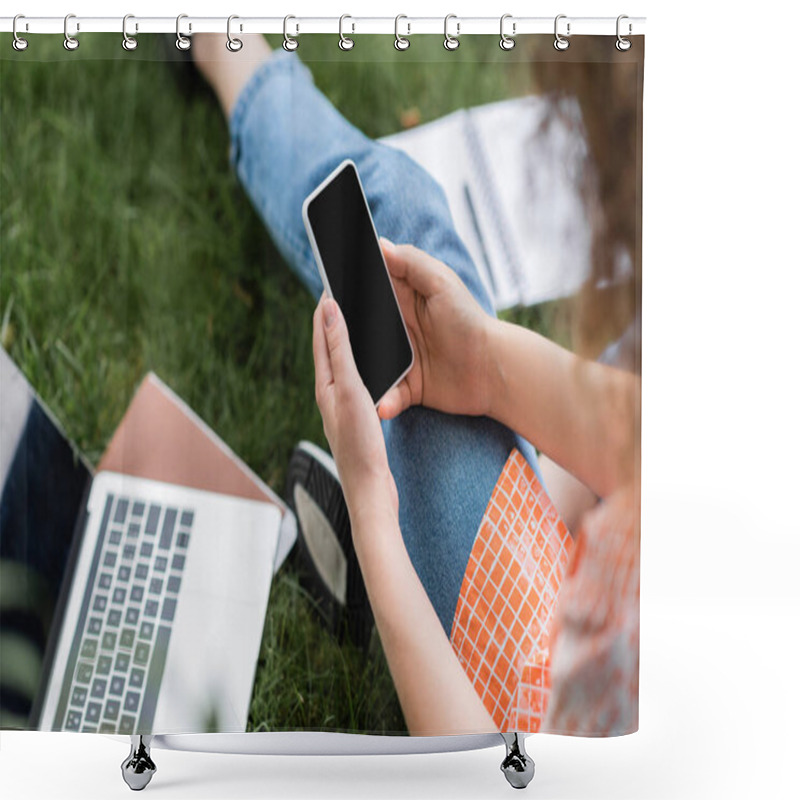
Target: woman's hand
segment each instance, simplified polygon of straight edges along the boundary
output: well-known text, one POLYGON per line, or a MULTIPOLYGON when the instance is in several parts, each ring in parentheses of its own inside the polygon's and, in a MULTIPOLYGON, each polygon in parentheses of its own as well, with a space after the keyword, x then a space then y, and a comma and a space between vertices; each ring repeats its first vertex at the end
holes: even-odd
POLYGON ((314 315, 313 326, 313 349, 316 377, 315 386, 317 403, 323 418, 324 429, 338 469, 354 532, 358 526, 354 524, 361 515, 389 511, 395 520, 398 515, 398 499, 396 487, 390 472, 380 422, 370 395, 359 375, 354 360, 345 321, 336 302, 323 293, 314 315))
POLYGON ((493 319, 478 304, 455 272, 433 257, 410 245, 395 245, 383 238, 381 245, 415 352, 415 362, 407 376, 382 399, 379 408, 380 418, 391 419, 412 405, 421 404, 444 412, 473 415, 487 414, 490 404, 490 382, 489 329, 493 319))

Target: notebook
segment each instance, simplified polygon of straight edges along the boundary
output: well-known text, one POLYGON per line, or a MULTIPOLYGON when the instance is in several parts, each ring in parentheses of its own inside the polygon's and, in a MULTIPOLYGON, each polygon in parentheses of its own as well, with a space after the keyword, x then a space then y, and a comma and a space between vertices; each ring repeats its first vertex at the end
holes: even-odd
MULTIPOLYGON (((573 98, 527 96, 459 110, 434 121, 382 138, 383 142, 407 153, 434 177, 445 193, 455 226, 475 264, 496 309, 549 301, 575 294, 590 275, 592 234, 590 218, 597 200, 590 177, 590 161, 578 102, 573 98)), ((629 272, 630 264, 619 264, 620 271, 629 272)))

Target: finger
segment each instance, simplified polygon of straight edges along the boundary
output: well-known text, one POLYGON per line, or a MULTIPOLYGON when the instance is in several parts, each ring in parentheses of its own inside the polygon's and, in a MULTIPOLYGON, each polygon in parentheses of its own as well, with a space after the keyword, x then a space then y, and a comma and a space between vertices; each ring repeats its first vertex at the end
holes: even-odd
POLYGON ((322 310, 323 296, 315 311, 313 317, 313 336, 312 343, 315 368, 315 389, 318 405, 324 396, 325 389, 333 382, 333 377, 325 334, 323 327, 322 310))
POLYGON ((380 403, 378 410, 379 417, 384 420, 389 420, 394 418, 411 405, 411 391, 408 383, 405 379, 386 393, 380 403))
POLYGON ((395 245, 385 239, 381 239, 382 251, 386 260, 387 267, 392 277, 407 281, 410 286, 422 295, 427 297, 439 290, 445 277, 450 270, 441 262, 419 249, 411 245, 395 245))
POLYGON ((336 383, 340 382, 347 383, 354 381, 361 382, 354 360, 345 321, 336 302, 329 298, 323 298, 321 305, 321 313, 328 353, 332 380, 336 383))

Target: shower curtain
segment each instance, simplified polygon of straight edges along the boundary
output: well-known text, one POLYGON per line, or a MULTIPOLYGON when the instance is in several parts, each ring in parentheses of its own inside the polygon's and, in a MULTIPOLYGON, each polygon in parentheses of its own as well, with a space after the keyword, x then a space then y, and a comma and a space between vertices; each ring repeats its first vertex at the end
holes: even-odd
POLYGON ((224 34, 209 52, 195 35, 188 51, 175 48, 175 35, 142 35, 135 50, 122 49, 118 34, 85 34, 72 52, 56 37, 36 37, 19 53, 0 38, 0 335, 2 342, 0 473, 0 727, 118 733, 168 733, 303 730, 402 735, 517 731, 599 736, 627 734, 638 729, 642 108, 644 40, 621 52, 612 36, 576 36, 560 51, 549 36, 520 36, 507 51, 491 36, 463 37, 455 51, 428 36, 396 49, 390 36, 357 36, 347 51, 335 36, 309 35, 291 52, 273 35, 226 49, 224 34), (326 328, 312 322, 323 284, 302 218, 303 200, 347 158, 356 164, 415 355, 401 414, 336 426, 318 387, 326 328), (276 509, 271 529, 207 528, 170 500, 147 531, 151 497, 109 499, 106 530, 87 507, 104 474, 152 479, 276 509), (394 488, 396 505, 385 525, 361 524, 353 504, 381 503, 383 496, 350 480, 350 462, 367 430, 379 430, 381 480, 394 488), (243 592, 245 612, 198 622, 199 610, 243 592), (201 532, 225 553, 198 578, 201 532), (192 57, 211 52, 201 71, 192 57))

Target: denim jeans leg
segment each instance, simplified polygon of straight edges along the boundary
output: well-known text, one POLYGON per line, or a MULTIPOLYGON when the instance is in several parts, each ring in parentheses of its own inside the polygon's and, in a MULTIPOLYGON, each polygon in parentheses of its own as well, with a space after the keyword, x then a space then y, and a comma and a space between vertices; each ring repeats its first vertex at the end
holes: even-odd
MULTIPOLYGON (((242 182, 285 260, 317 298, 323 289, 300 213, 305 197, 347 157, 356 163, 379 234, 397 243, 411 243, 452 267, 486 311, 495 313, 475 266, 455 230, 444 192, 425 170, 400 151, 370 139, 349 123, 315 87, 309 71, 295 55, 278 52, 257 71, 242 92, 231 118, 232 158, 242 182)), ((518 446, 538 473, 534 450, 508 429, 491 419, 444 414, 416 406, 383 426, 390 466, 396 482, 400 501, 400 525, 409 555, 445 630, 449 634, 465 569, 485 508, 511 449, 518 446)))

